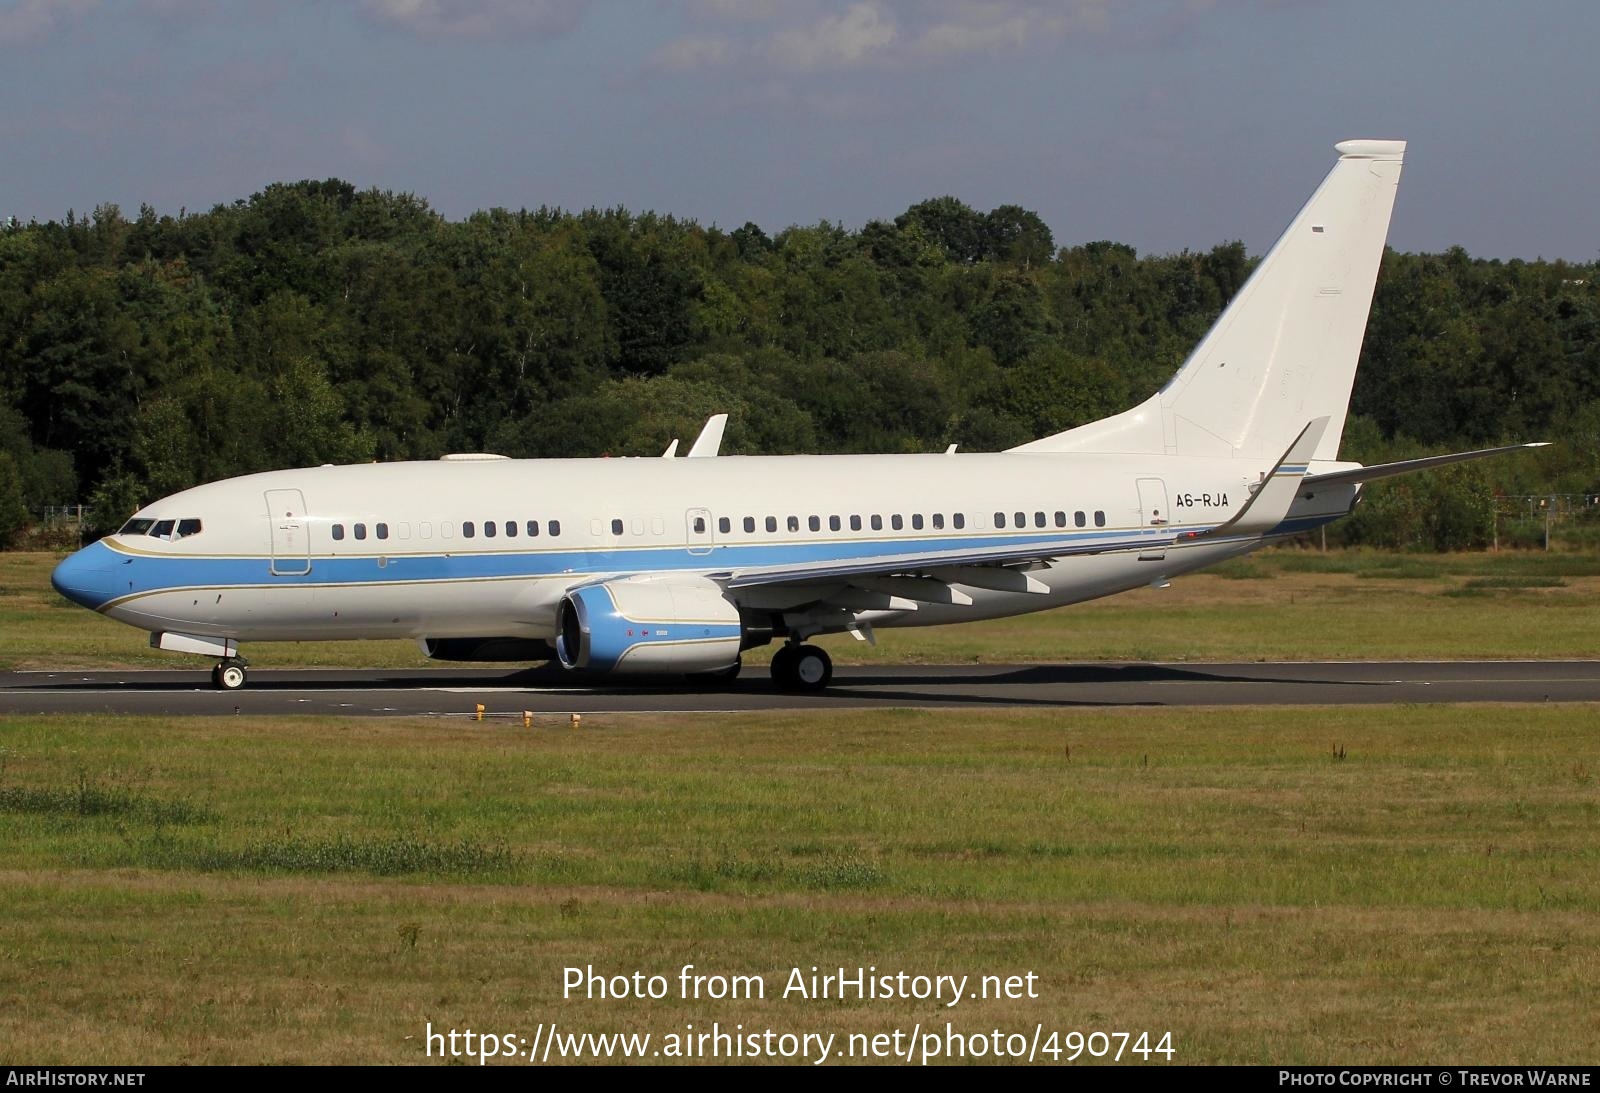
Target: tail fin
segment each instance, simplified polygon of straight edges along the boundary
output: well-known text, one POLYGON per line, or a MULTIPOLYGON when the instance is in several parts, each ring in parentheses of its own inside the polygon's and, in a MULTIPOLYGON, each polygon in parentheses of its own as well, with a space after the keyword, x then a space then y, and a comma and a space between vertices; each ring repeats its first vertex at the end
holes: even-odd
POLYGON ((1402 165, 1404 141, 1353 140, 1336 145, 1341 158, 1168 385, 1143 404, 1121 414, 1011 449, 1032 452, 1070 451, 1277 459, 1308 419, 1325 416, 1330 420, 1312 458, 1335 460, 1402 165))

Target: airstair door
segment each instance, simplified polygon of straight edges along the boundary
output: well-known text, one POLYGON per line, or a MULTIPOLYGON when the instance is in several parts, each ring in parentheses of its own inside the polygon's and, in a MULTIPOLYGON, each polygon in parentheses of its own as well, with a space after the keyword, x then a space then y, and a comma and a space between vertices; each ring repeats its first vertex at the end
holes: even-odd
POLYGON ((306 517, 306 508, 302 491, 283 489, 265 491, 271 537, 272 554, 270 571, 273 576, 302 576, 310 572, 309 522, 306 517))

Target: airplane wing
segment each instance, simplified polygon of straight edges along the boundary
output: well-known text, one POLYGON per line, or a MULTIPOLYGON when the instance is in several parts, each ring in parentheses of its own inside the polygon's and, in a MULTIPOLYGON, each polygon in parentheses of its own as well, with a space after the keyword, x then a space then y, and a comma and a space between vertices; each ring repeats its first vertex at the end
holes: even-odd
MULTIPOLYGON (((709 574, 731 590, 768 586, 848 584, 844 600, 863 590, 876 596, 880 605, 893 609, 914 609, 917 602, 961 603, 950 595, 952 584, 1042 593, 1049 589, 1018 566, 1068 557, 1134 550, 1152 551, 1203 538, 1259 536, 1280 524, 1294 502, 1311 456, 1330 420, 1325 415, 1308 423, 1237 514, 1217 528, 1178 535, 1134 531, 1095 539, 1074 538, 941 551, 908 551, 891 554, 739 569, 709 574)), ((842 602, 840 593, 829 593, 828 602, 842 602)))
POLYGON ((1550 442, 1531 442, 1527 443, 1408 460, 1312 475, 1305 478, 1302 485, 1309 487, 1341 485, 1368 482, 1378 479, 1411 473, 1435 467, 1547 446, 1550 442))
MULTIPOLYGON (((827 583, 856 578, 960 570, 976 567, 1001 567, 1078 555, 1087 555, 1173 545, 1174 536, 1142 536, 1135 533, 1088 542, 1081 539, 1039 541, 1023 544, 941 551, 911 551, 864 557, 731 570, 709 575, 732 589, 796 583, 827 583)), ((976 578, 970 582, 953 577, 949 583, 968 583, 989 588, 979 574, 967 574, 976 578)))

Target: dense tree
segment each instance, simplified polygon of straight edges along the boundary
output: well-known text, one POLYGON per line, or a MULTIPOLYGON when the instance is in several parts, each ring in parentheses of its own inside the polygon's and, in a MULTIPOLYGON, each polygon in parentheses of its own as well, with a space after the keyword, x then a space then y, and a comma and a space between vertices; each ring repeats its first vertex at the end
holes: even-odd
MULTIPOLYGON (((280 465, 436 456, 447 450, 498 450, 515 455, 656 455, 673 437, 688 441, 711 412, 731 413, 725 450, 750 452, 998 450, 1120 410, 1161 387, 1255 268, 1241 243, 1153 257, 1108 240, 1059 248, 1039 216, 1015 204, 981 212, 952 197, 936 197, 855 231, 827 222, 769 232, 750 222, 729 232, 650 212, 493 209, 449 222, 416 195, 367 190, 334 179, 269 185, 247 199, 196 214, 164 215, 145 205, 131 221, 110 203, 60 221, 0 227, 0 505, 98 504, 101 529, 113 527, 142 500, 201 481, 280 465)), ((1456 248, 1441 254, 1385 254, 1343 451, 1364 462, 1517 439, 1567 440, 1539 455, 1375 488, 1343 538, 1452 548, 1484 536, 1483 500, 1493 492, 1600 492, 1600 264, 1481 261, 1456 248)))

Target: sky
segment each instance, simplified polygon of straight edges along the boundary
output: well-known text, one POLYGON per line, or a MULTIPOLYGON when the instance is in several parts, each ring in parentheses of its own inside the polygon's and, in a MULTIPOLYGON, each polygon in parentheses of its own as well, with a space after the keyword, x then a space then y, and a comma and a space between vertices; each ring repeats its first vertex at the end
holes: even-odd
POLYGON ((144 203, 167 215, 247 198, 271 182, 327 177, 419 195, 452 219, 489 206, 648 209, 730 229, 752 220, 770 232, 825 220, 853 228, 947 193, 980 210, 1013 203, 1039 213, 1062 245, 1109 238, 1160 254, 1238 240, 1263 253, 1331 166, 1336 141, 1363 136, 1410 141, 1389 242, 1400 250, 1437 251, 1458 243, 1478 257, 1600 259, 1600 80, 1594 62, 1600 2, 1574 0, 877 0, 0 0, 0 216, 46 220, 114 201, 130 216, 144 203))

